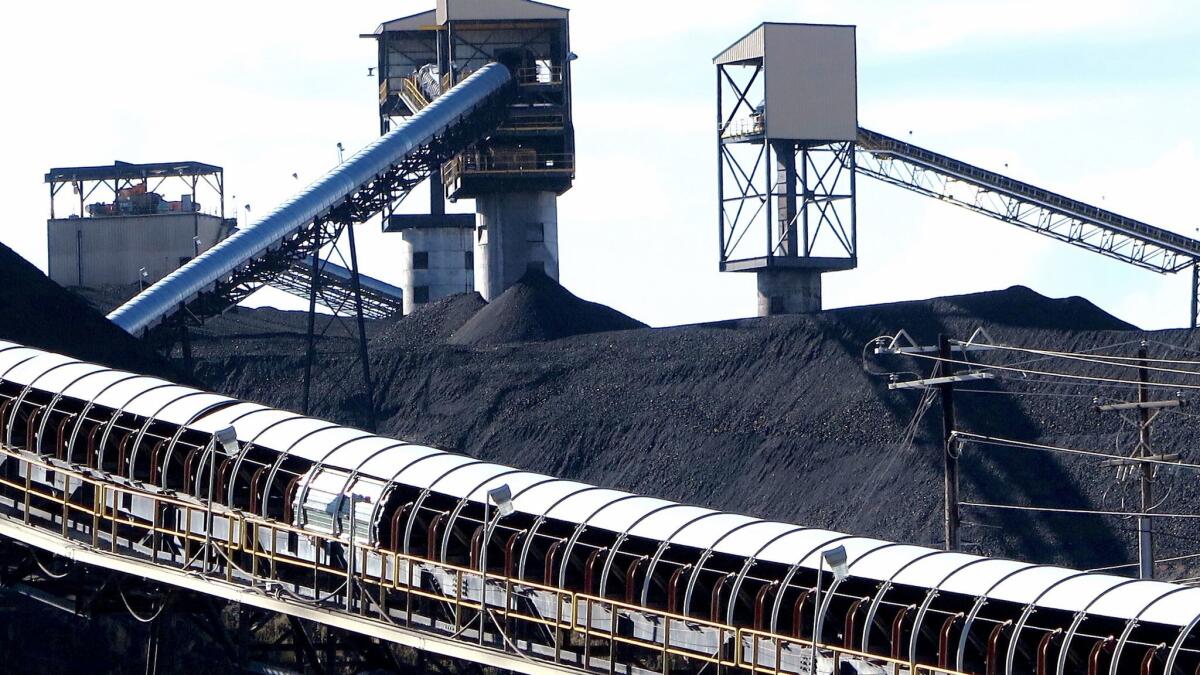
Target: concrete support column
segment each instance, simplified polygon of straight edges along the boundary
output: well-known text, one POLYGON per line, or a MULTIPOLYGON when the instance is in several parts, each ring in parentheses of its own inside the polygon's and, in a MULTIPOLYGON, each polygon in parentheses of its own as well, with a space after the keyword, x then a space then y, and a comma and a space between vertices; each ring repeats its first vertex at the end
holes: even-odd
POLYGON ((474 290, 474 253, 472 249, 472 229, 460 227, 412 227, 400 231, 401 243, 401 287, 404 292, 403 303, 405 315, 426 302, 432 302, 451 295, 474 290))
POLYGON ((557 280, 559 276, 559 256, 557 234, 556 193, 543 191, 492 194, 476 197, 477 220, 475 242, 475 287, 488 302, 518 281, 529 269, 537 269, 557 280))
POLYGON ((810 270, 777 268, 763 270, 756 273, 757 283, 758 316, 818 312, 822 307, 821 272, 810 270))

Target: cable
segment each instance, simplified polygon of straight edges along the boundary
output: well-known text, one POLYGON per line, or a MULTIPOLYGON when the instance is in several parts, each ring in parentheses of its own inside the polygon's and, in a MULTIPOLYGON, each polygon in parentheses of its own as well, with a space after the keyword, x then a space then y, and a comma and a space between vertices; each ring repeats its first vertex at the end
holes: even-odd
MULTIPOLYGON (((990 344, 988 345, 976 345, 998 350, 1013 351, 1043 355, 1049 357, 1080 359, 1088 360, 1098 358, 1093 356, 1084 356, 1085 352, 1062 352, 1058 351, 998 344, 990 344)), ((1134 363, 1111 364, 1123 367, 1140 367, 1140 362, 1144 361, 1148 363, 1164 363, 1178 365, 1190 365, 1200 367, 1200 360, 1177 360, 1148 357, 1144 358, 1114 355, 1105 355, 1101 358, 1113 361, 1126 361, 1134 363)), ((1189 374, 1196 374, 1200 375, 1200 371, 1177 371, 1189 374)), ((952 342, 959 344, 965 344, 957 340, 952 342)))
POLYGON ((31 556, 41 571, 48 577, 55 580, 64 578, 70 574, 71 570, 69 569, 65 572, 60 574, 56 574, 48 570, 46 566, 40 561, 36 551, 31 551, 31 556))
POLYGON ((1200 385, 1177 383, 1173 384, 1167 383, 1151 382, 1143 383, 1138 381, 1063 373, 1051 371, 1044 371, 1006 366, 985 364, 955 359, 944 359, 938 356, 933 356, 925 354, 914 353, 910 356, 946 363, 971 366, 975 368, 993 369, 1011 372, 1028 373, 1052 377, 1059 377, 1086 381, 1114 383, 1152 387, 1174 389, 1200 390, 1200 385))
POLYGON ((1129 516, 1163 518, 1200 519, 1200 514, 1189 514, 1143 513, 1119 511, 1109 511, 1082 509, 1072 509, 1052 507, 1043 507, 972 502, 960 502, 960 506, 965 506, 981 508, 991 508, 1005 510, 1014 510, 1083 515, 1096 515, 1125 517, 1129 516))
POLYGON ((119 588, 118 592, 123 604, 131 616, 140 623, 149 624, 156 620, 162 613, 165 609, 168 603, 168 599, 164 598, 157 609, 152 616, 145 618, 139 615, 131 606, 127 599, 123 588, 119 588))
POLYGON ((993 437, 968 432, 956 431, 953 435, 964 440, 986 445, 993 445, 1051 451, 1110 459, 1125 460, 1135 460, 1142 463, 1165 465, 1182 468, 1200 469, 1200 464, 1177 462, 1147 458, 1133 458, 1123 455, 1117 455, 1086 450, 1075 449, 993 437))
MULTIPOLYGON (((1088 572, 1096 572, 1134 567, 1138 567, 1140 563, 1135 562, 1125 564, 1089 569, 1088 572)), ((1156 564, 1161 563, 1174 562, 1182 560, 1200 557, 1200 552, 1193 554, 1183 555, 1170 558, 1160 559, 1155 560, 1156 564)))

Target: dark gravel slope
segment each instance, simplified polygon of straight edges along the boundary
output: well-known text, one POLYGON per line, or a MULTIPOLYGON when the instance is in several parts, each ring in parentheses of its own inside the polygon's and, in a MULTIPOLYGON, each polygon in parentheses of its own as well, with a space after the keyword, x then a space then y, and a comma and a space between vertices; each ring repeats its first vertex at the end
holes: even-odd
POLYGON ((148 347, 113 324, 81 298, 56 284, 35 267, 4 245, 0 243, 0 338, 118 368, 175 379, 180 379, 180 373, 148 347))
MULTIPOLYGON (((915 339, 930 343, 941 332, 964 337, 983 325, 997 341, 1080 350, 1121 343, 1128 356, 1142 337, 1200 349, 1200 342, 1186 332, 1143 333, 1079 298, 1048 299, 1024 287, 1001 291, 817 313, 677 327, 588 333, 547 341, 469 346, 446 342, 484 314, 475 296, 459 296, 404 319, 373 325, 371 351, 383 432, 534 470, 685 501, 881 537, 941 545, 941 456, 936 405, 917 425, 913 444, 900 443, 918 405, 919 394, 887 391, 886 380, 863 370, 864 345, 874 337, 906 329, 915 339)), ((1049 385, 1027 379, 979 383, 960 395, 960 423, 965 430, 1086 447, 1112 448, 1121 421, 1091 411, 1092 388, 1049 385)), ((963 457, 963 492, 966 500, 1053 506, 1118 508, 1133 486, 1114 482, 1112 472, 1066 456, 973 447, 963 457)), ((1132 524, 1125 520, 967 510, 964 538, 975 551, 1087 566, 1129 562, 1132 524)), ((224 353, 213 343, 197 374, 214 389, 285 407, 299 407, 302 352, 293 341, 264 340, 253 349, 224 353)), ((344 390, 345 374, 355 368, 346 356, 329 353, 316 414, 352 423, 362 417, 344 390)), ((1164 417, 1155 435, 1162 447, 1186 448, 1195 440, 1190 417, 1164 417)), ((1162 541, 1166 553, 1200 548, 1200 530, 1173 523, 1162 541)), ((1200 497, 1190 481, 1165 475, 1172 488, 1166 510, 1189 509, 1200 497)), ((908 359, 870 364, 874 369, 918 370, 926 365, 908 359)))

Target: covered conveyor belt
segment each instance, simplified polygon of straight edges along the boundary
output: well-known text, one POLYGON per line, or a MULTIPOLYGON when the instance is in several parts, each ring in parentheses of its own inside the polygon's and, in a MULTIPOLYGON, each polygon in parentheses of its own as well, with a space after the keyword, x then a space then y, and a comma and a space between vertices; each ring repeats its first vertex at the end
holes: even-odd
POLYGON ((860 127, 858 131, 857 172, 949 202, 1092 251, 1157 272, 1175 272, 1194 266, 1200 259, 1200 241, 1126 217, 860 127), (956 183, 968 187, 966 195, 956 190, 956 183))
POLYGON ((108 368, 0 341, 0 533, 46 549, 55 540, 85 551, 94 564, 148 566, 214 588, 287 589, 273 598, 333 612, 328 618, 378 630, 406 630, 477 644, 495 653, 516 653, 529 663, 623 674, 722 672, 804 675, 812 671, 812 638, 818 636, 819 672, 874 674, 1194 673, 1200 665, 1200 588, 943 551, 717 511, 541 475, 108 368), (823 552, 840 545, 846 550, 848 575, 841 580, 819 570, 823 552), (484 520, 489 490, 507 485, 513 511, 484 520))
POLYGON ((330 243, 329 225, 345 226, 365 220, 421 181, 434 166, 495 128, 502 116, 498 105, 512 80, 509 71, 499 63, 484 66, 396 128, 344 162, 259 221, 245 227, 170 274, 112 312, 108 317, 128 332, 139 336, 186 306, 191 314, 200 317, 222 312, 271 279, 330 243))

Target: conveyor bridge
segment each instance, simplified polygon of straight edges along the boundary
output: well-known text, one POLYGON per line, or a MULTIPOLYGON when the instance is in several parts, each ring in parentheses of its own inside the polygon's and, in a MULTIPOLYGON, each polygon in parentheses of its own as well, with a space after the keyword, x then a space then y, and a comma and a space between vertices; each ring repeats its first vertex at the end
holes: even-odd
POLYGON ((33 567, 22 584, 53 583, 81 568, 113 570, 128 581, 174 587, 516 672, 693 675, 725 673, 800 675, 815 672, 872 674, 1193 673, 1200 665, 1200 588, 929 549, 700 508, 527 472, 8 343, 0 343, 0 537, 58 557, 47 579, 33 567), (844 575, 822 569, 823 554, 838 546, 846 552, 844 575), (489 510, 489 493, 506 487, 507 511, 489 510))
POLYGON ((859 173, 950 203, 1061 241, 1155 272, 1174 273, 1189 268, 1193 270, 1191 321, 1195 328, 1198 312, 1197 291, 1200 284, 1200 241, 1103 209, 861 127, 858 132, 855 170, 859 173))

